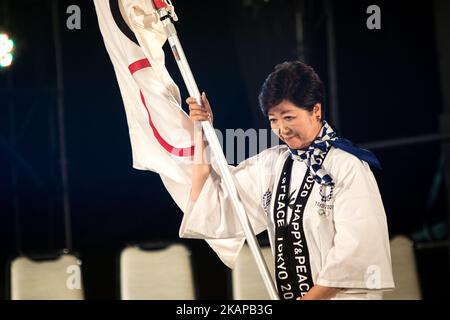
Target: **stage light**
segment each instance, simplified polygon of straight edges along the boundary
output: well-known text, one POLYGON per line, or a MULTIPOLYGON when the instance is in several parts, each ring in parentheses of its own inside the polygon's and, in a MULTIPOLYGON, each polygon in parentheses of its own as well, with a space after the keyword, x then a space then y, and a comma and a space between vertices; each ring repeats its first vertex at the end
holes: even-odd
POLYGON ((14 42, 13 40, 9 38, 8 34, 4 33, 0 33, 0 68, 5 68, 11 66, 14 59, 13 50, 14 52, 14 42))

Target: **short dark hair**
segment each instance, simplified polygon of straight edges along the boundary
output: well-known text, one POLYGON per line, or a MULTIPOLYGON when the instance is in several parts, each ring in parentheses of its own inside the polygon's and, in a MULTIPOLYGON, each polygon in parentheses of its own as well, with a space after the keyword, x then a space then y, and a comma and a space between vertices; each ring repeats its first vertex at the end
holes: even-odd
POLYGON ((274 107, 286 99, 298 107, 308 111, 312 111, 315 104, 319 102, 322 106, 322 117, 324 117, 324 87, 322 81, 312 67, 300 61, 288 61, 277 65, 272 73, 266 79, 263 84, 259 97, 259 101, 260 107, 264 115, 267 116, 270 108, 274 107))

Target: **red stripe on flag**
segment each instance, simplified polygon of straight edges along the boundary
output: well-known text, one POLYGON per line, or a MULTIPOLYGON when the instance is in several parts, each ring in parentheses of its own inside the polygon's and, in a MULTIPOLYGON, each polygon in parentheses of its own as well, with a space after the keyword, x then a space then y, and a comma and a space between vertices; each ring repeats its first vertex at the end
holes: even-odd
POLYGON ((166 8, 167 6, 167 4, 162 0, 153 0, 153 5, 154 3, 155 9, 157 9, 158 10, 162 8, 166 8))
POLYGON ((151 67, 151 65, 148 59, 141 59, 129 65, 129 67, 128 67, 132 75, 136 72, 142 69, 146 68, 151 67))
MULTIPOLYGON (((147 112, 148 116, 149 123, 155 137, 159 143, 165 150, 174 155, 182 157, 188 157, 194 155, 194 146, 189 147, 185 148, 177 148, 169 144, 159 133, 154 124, 152 120, 151 115, 146 103, 145 99, 141 90, 140 89, 140 94, 142 102, 147 112)), ((132 74, 142 69, 147 68, 152 66, 148 60, 149 59, 143 59, 135 62, 129 65, 129 69, 132 74)))
POLYGON ((141 99, 146 110, 148 115, 149 121, 149 123, 152 129, 153 133, 155 137, 163 148, 164 148, 170 153, 179 156, 183 157, 192 156, 194 153, 194 146, 189 147, 185 148, 177 148, 171 145, 166 141, 164 139, 159 133, 155 126, 154 125, 144 97, 142 93, 142 91, 140 91, 141 99))

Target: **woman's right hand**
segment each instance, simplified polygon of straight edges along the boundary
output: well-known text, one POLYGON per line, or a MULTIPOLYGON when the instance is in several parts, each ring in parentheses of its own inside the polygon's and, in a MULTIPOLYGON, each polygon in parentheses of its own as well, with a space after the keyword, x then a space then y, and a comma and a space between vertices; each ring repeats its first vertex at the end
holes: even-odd
MULTIPOLYGON (((190 196, 193 201, 197 200, 206 181, 211 171, 211 166, 206 157, 205 151, 207 141, 203 139, 203 133, 200 127, 199 130, 194 130, 194 143, 195 147, 194 156, 194 161, 192 167, 192 186, 190 196)), ((210 121, 212 125, 212 113, 211 108, 204 92, 201 97, 202 106, 198 104, 195 98, 189 97, 186 101, 189 106, 189 116, 192 121, 210 121)))
POLYGON ((213 122, 213 117, 211 108, 208 100, 205 93, 202 93, 201 98, 203 105, 203 106, 199 105, 196 100, 195 98, 191 97, 187 98, 186 101, 189 106, 189 116, 192 121, 208 121, 213 122))

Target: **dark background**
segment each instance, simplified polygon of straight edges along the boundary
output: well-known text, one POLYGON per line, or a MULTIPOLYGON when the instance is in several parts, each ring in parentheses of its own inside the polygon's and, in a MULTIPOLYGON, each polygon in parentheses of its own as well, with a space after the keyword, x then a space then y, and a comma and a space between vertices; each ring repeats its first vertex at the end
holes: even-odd
MULTIPOLYGON (((83 260, 84 285, 87 299, 119 299, 117 258, 120 251, 126 244, 156 241, 178 241, 178 231, 182 214, 162 184, 158 175, 133 169, 126 119, 117 82, 98 27, 93 2, 80 0, 58 2, 57 24, 61 34, 64 81, 65 118, 73 249, 83 260), (81 30, 68 30, 66 8, 74 3, 81 8, 81 30)), ((52 1, 25 1, 0 0, 0 31, 7 31, 16 42, 15 62, 11 68, 0 71, 0 260, 0 298, 7 298, 8 262, 20 253, 33 254, 66 248, 64 229, 56 105, 56 79, 54 33, 51 11, 52 1)), ((443 100, 449 86, 441 81, 442 66, 439 62, 437 29, 450 32, 436 20, 436 2, 423 2, 419 5, 404 1, 331 1, 334 15, 335 53, 339 115, 337 127, 341 135, 361 145, 373 142, 444 132, 446 127, 439 125, 445 111, 443 100), (370 30, 366 28, 367 8, 372 3, 381 7, 382 30, 370 30)), ((327 86, 331 81, 328 55, 326 1, 292 1, 220 0, 200 2, 173 0, 180 21, 175 25, 200 89, 207 92, 214 111, 215 126, 224 132, 226 128, 268 128, 267 122, 259 111, 257 97, 261 84, 277 63, 301 57, 314 67, 327 86), (296 41, 295 11, 304 13, 304 44, 301 48, 296 41)), ((448 238, 447 190, 445 186, 442 144, 437 141, 389 148, 374 149, 384 168, 375 173, 385 205, 391 236, 406 234, 420 243, 440 243, 448 238)), ((206 299, 227 298, 227 271, 203 241, 183 241, 192 248, 195 269, 199 277, 199 296, 206 299)), ((417 252, 425 299, 449 296, 433 287, 436 281, 448 283, 448 245, 417 252)), ((171 56, 167 51, 167 67, 186 99, 186 90, 171 56)), ((328 109, 330 120, 335 119, 328 109)))

